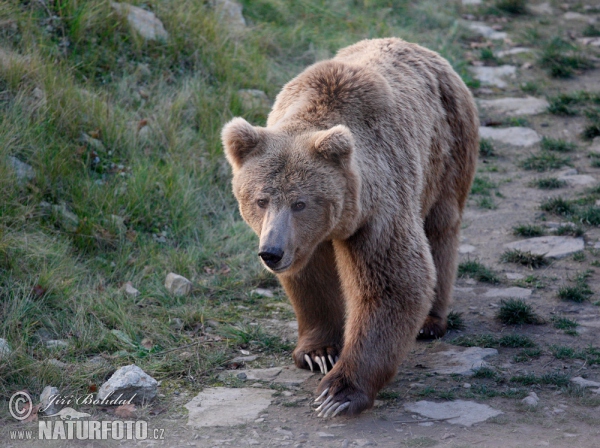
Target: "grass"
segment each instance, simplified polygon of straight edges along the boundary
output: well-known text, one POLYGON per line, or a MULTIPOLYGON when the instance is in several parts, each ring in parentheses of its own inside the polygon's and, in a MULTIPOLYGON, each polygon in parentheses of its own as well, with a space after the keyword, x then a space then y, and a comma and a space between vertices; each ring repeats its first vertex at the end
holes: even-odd
POLYGON ((467 276, 472 278, 478 281, 486 283, 496 284, 500 281, 496 273, 491 270, 477 260, 469 260, 459 264, 458 269, 458 276, 467 276))
POLYGON ((530 374, 513 376, 510 380, 510 382, 517 383, 525 386, 542 385, 547 385, 559 387, 565 387, 569 385, 570 378, 569 375, 556 371, 552 372, 546 373, 540 376, 536 376, 535 374, 530 374))
POLYGON ((555 37, 543 47, 542 52, 538 61, 541 67, 546 69, 551 77, 558 78, 570 78, 578 71, 589 69, 593 68, 593 63, 574 45, 559 37, 555 37))
POLYGON ((540 209, 543 211, 549 212, 553 214, 565 216, 570 216, 575 214, 576 210, 575 206, 571 202, 560 197, 555 197, 557 198, 552 198, 545 201, 540 205, 540 209))
POLYGON ((513 263, 520 264, 526 266, 530 268, 538 268, 549 264, 549 260, 542 254, 534 254, 530 252, 526 252, 515 249, 505 251, 501 256, 501 261, 505 263, 513 263))
POLYGON ((480 379, 490 379, 495 380, 499 378, 501 376, 494 369, 487 367, 481 367, 474 372, 473 377, 473 378, 480 379))
POLYGON ((537 348, 528 348, 530 349, 525 349, 521 351, 513 357, 514 362, 520 363, 521 362, 526 362, 539 358, 542 354, 541 349, 537 348))
POLYGON ((497 187, 495 183, 488 178, 476 176, 473 181, 471 188, 471 195, 480 195, 489 196, 493 190, 497 187))
POLYGON ((447 330, 461 330, 465 328, 465 325, 462 313, 454 311, 451 311, 447 317, 447 330))
POLYGON ((512 15, 521 15, 527 13, 526 2, 525 0, 498 0, 493 4, 496 8, 502 11, 512 15))
POLYGON ((531 324, 537 324, 542 323, 542 319, 534 312, 531 306, 521 299, 516 299, 512 298, 510 299, 502 300, 496 317, 503 323, 508 325, 531 324))
POLYGON ((571 152, 577 150, 577 145, 574 143, 559 139, 555 139, 547 137, 543 137, 541 144, 541 148, 544 150, 560 152, 571 152))
POLYGON ((592 24, 588 24, 584 29, 581 34, 585 37, 600 37, 600 29, 595 26, 592 24))
POLYGON ((455 345, 467 347, 498 348, 496 347, 519 348, 532 348, 537 346, 534 341, 528 337, 516 334, 510 334, 499 337, 489 334, 483 334, 481 335, 474 335, 462 336, 454 339, 450 342, 455 345))
POLYGON ((485 157, 491 157, 495 156, 495 153, 493 144, 491 140, 489 139, 481 138, 480 141, 480 150, 479 152, 480 156, 485 157))
POLYGON ((588 300, 593 294, 593 292, 586 283, 578 283, 573 286, 562 286, 558 291, 558 297, 563 300, 574 301, 572 302, 581 303, 588 300))
POLYGON ((220 20, 208 3, 179 0, 133 2, 157 14, 170 36, 164 41, 145 41, 135 34, 125 20, 118 19, 108 1, 90 0, 51 2, 3 2, 0 6, 0 23, 16 23, 15 29, 1 29, 0 46, 7 54, 0 67, 0 335, 7 339, 14 352, 0 363, 0 397, 7 398, 12 390, 27 389, 38 395, 47 383, 59 388, 63 394, 81 395, 121 365, 134 363, 159 380, 163 388, 184 387, 197 390, 214 382, 215 373, 243 347, 262 352, 267 360, 289 359, 289 344, 266 330, 249 324, 265 317, 255 298, 248 298, 247 291, 276 284, 276 280, 262 268, 255 255, 257 238, 241 219, 231 190, 229 169, 224 164, 219 132, 226 121, 238 115, 255 124, 265 125, 267 110, 245 110, 238 93, 239 89, 261 89, 273 100, 283 84, 307 66, 360 39, 394 35, 423 44, 443 54, 471 86, 477 85, 468 72, 460 40, 460 29, 454 25, 459 6, 428 1, 416 3, 398 1, 340 2, 326 9, 320 0, 282 3, 274 0, 243 1, 244 13, 251 26, 234 32, 220 20), (191 279, 194 288, 190 296, 174 297, 164 287, 165 275, 172 271, 191 279), (20 185, 6 160, 11 155, 32 166, 36 178, 20 185), (66 341, 68 347, 52 351, 39 341, 49 337, 66 341), (141 293, 139 297, 125 296, 120 287, 129 280, 141 293), (68 375, 43 361, 52 358, 68 364, 68 375), (88 361, 101 354, 107 362, 94 367, 88 361))
POLYGON ((566 184, 566 182, 553 177, 549 177, 547 178, 543 178, 537 179, 532 182, 531 186, 536 187, 540 189, 545 189, 547 190, 563 188, 566 184))
POLYGON ((570 165, 570 161, 568 158, 562 157, 548 151, 543 151, 538 154, 532 155, 521 162, 521 167, 527 170, 531 170, 539 172, 543 172, 558 169, 564 166, 570 165))
POLYGON ((524 224, 513 227, 513 235, 517 236, 530 237, 537 237, 545 235, 545 229, 540 226, 525 224, 524 224))
POLYGON ((478 207, 484 209, 493 210, 497 208, 497 206, 493 199, 494 198, 492 198, 488 196, 486 196, 478 198, 476 202, 478 207))
POLYGON ((555 231, 556 235, 563 236, 567 235, 569 236, 580 237, 584 235, 585 231, 581 226, 570 224, 562 224, 557 227, 555 231))

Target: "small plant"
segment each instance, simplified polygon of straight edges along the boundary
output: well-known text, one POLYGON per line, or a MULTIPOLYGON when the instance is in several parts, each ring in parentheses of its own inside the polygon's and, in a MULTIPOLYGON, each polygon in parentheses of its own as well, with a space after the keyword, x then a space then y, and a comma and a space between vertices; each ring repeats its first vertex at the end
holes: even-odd
POLYGON ((533 155, 524 160, 521 164, 522 167, 527 170, 533 170, 541 172, 557 169, 570 164, 569 158, 564 158, 547 151, 543 151, 537 155, 533 155))
POLYGON ((581 262, 585 261, 586 257, 584 252, 582 251, 574 253, 572 257, 573 261, 580 262, 581 262))
POLYGON ((538 83, 532 81, 528 81, 520 85, 522 92, 532 95, 535 95, 540 93, 540 88, 538 84, 538 83))
POLYGON ((492 210, 498 209, 497 208, 497 206, 492 198, 487 196, 482 197, 478 198, 477 203, 478 207, 485 209, 492 210))
POLYGON ((513 235, 517 236, 530 237, 536 237, 545 235, 545 230, 540 226, 525 224, 524 225, 520 225, 513 227, 513 235))
POLYGON ((473 377, 473 378, 486 379, 495 379, 499 378, 499 375, 495 370, 488 367, 481 367, 474 372, 473 377))
POLYGON ((561 152, 571 152, 577 150, 577 145, 574 143, 559 139, 555 139, 547 137, 543 137, 541 144, 541 148, 544 150, 554 151, 561 152))
POLYGON ((509 14, 515 15, 526 14, 527 12, 526 4, 526 0, 497 0, 495 3, 495 7, 500 10, 509 14))
POLYGON ((578 357, 576 350, 570 347, 564 346, 557 346, 553 345, 549 347, 551 352, 556 359, 573 359, 578 357))
POLYGON ((480 57, 481 61, 483 61, 489 64, 496 64, 498 61, 495 55, 494 54, 492 49, 486 47, 481 49, 480 53, 480 57))
POLYGON ((559 387, 563 387, 568 385, 570 380, 569 376, 560 372, 550 372, 552 373, 547 373, 539 377, 534 374, 530 374, 522 375, 515 376, 510 379, 511 382, 518 383, 526 386, 537 385, 551 385, 559 387))
POLYGON ((496 184, 489 179, 490 178, 476 176, 474 179, 471 188, 471 194, 476 195, 482 195, 489 196, 494 188, 496 188, 496 184))
POLYGON ((581 303, 589 299, 593 294, 593 292, 586 283, 578 283, 574 286, 564 286, 559 289, 558 294, 559 298, 563 300, 567 300, 579 303, 581 303))
POLYGON ((494 147, 492 141, 488 139, 482 138, 480 140, 480 150, 479 152, 480 156, 485 157, 490 157, 495 156, 494 147))
POLYGON ((555 316, 551 320, 553 323, 554 328, 562 330, 567 334, 575 336, 577 334, 576 329, 579 324, 575 321, 565 317, 555 316))
POLYGON ((591 140, 596 137, 600 136, 600 108, 596 108, 592 109, 588 109, 584 112, 589 121, 589 123, 583 131, 582 136, 586 139, 591 140))
POLYGON ((461 330, 465 328, 464 319, 463 321, 462 313, 454 311, 452 311, 448 314, 447 319, 447 329, 450 330, 461 330))
POLYGON ((596 226, 600 226, 600 207, 593 205, 580 209, 577 214, 577 217, 579 221, 588 225, 596 226))
POLYGON ((514 333, 513 334, 503 335, 498 341, 498 345, 502 347, 515 348, 531 348, 536 346, 535 342, 528 337, 514 333))
POLYGON ((573 236, 576 237, 581 237, 584 233, 584 231, 582 227, 571 224, 563 224, 556 228, 555 233, 560 236, 567 235, 573 236))
POLYGON ((521 351, 512 358, 516 362, 526 362, 531 360, 532 359, 536 359, 540 357, 542 353, 541 349, 537 348, 531 348, 529 349, 525 349, 521 351))
POLYGON ((500 338, 490 334, 484 334, 482 335, 476 335, 462 336, 451 341, 455 345, 467 347, 473 347, 494 348, 498 347, 517 348, 531 348, 536 346, 535 342, 528 337, 516 334, 512 334, 506 335, 500 338))
POLYGON ((540 189, 556 189, 564 187, 567 183, 564 181, 556 178, 550 177, 548 178, 543 178, 537 179, 532 182, 531 186, 536 187, 540 189))
POLYGON ((543 202, 540 206, 540 210, 548 212, 558 215, 567 216, 573 215, 576 211, 574 205, 570 202, 560 197, 556 197, 543 202))
POLYGON ((394 400, 400 397, 400 393, 396 391, 383 390, 378 393, 377 398, 377 399, 386 400, 394 400))
POLYGON ((576 47, 563 39, 559 37, 555 37, 543 49, 539 62, 542 67, 547 69, 551 77, 559 78, 567 78, 573 76, 576 70, 582 70, 592 68, 593 66, 592 62, 578 51, 576 47))
POLYGON ((520 264, 526 266, 530 268, 538 268, 549 264, 549 260, 545 258, 543 254, 534 254, 530 252, 526 252, 515 249, 504 252, 501 256, 501 261, 505 263, 513 263, 520 264))
POLYGON ((582 35, 586 37, 600 37, 600 28, 596 28, 593 24, 589 24, 582 32, 582 35))
POLYGON ((467 276, 472 278, 478 281, 488 283, 495 284, 499 283, 499 279, 497 275, 490 269, 481 263, 475 260, 468 260, 468 261, 460 263, 458 267, 458 272, 459 276, 467 276))
POLYGON ((509 325, 532 324, 537 324, 541 323, 540 317, 534 312, 532 307, 526 303, 521 299, 513 299, 502 300, 500 308, 497 314, 497 318, 502 322, 509 325))

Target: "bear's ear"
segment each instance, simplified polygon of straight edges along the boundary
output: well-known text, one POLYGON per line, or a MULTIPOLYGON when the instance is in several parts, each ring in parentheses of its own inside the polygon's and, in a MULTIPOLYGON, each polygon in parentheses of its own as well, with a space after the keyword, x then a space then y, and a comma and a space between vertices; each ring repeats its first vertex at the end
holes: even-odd
POLYGON ((329 160, 341 162, 349 158, 353 151, 354 147, 354 139, 350 130, 345 125, 337 125, 327 130, 317 132, 315 135, 313 146, 315 153, 329 160))
POLYGON ((238 170, 251 155, 257 155, 257 151, 258 147, 261 142, 263 133, 261 128, 256 128, 242 118, 238 117, 225 124, 221 135, 226 157, 234 170, 238 170))

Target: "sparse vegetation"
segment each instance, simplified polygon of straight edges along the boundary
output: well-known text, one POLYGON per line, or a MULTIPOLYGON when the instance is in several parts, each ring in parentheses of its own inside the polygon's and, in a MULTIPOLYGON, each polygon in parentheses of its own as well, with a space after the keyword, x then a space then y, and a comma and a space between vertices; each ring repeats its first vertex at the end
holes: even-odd
POLYGON ((522 362, 526 362, 539 358, 542 354, 541 349, 537 348, 528 348, 530 349, 525 349, 521 351, 513 357, 514 361, 519 363, 522 362))
POLYGON ((482 367, 478 369, 477 369, 473 375, 473 378, 482 379, 490 379, 494 380, 499 378, 499 374, 493 369, 488 367, 482 367))
POLYGON ((514 15, 519 15, 527 13, 526 4, 526 0, 497 0, 495 3, 495 7, 504 12, 514 15))
POLYGON ((568 78, 574 75, 576 71, 581 70, 589 69, 593 67, 593 63, 572 44, 559 37, 555 37, 549 43, 544 46, 539 62, 542 67, 548 70, 549 75, 556 78, 568 78))
POLYGON ((488 283, 495 284, 499 283, 499 279, 496 273, 495 273, 477 260, 468 260, 468 261, 460 263, 458 267, 458 276, 467 276, 472 278, 478 281, 488 283))
POLYGON ((505 251, 501 256, 501 261, 505 263, 513 263, 520 264, 526 266, 530 268, 538 268, 549 264, 548 259, 542 254, 534 254, 530 252, 526 252, 515 249, 505 251))
POLYGON ((447 330, 461 330, 465 328, 464 320, 463 318, 463 314, 455 311, 451 311, 447 317, 447 330))
POLYGON ((484 334, 482 335, 471 335, 458 337, 452 340, 452 344, 467 347, 498 348, 496 347, 519 348, 531 348, 536 346, 535 342, 526 336, 515 334, 506 335, 499 337, 489 334, 484 334))
POLYGON ((543 151, 535 155, 533 155, 524 160, 521 164, 522 167, 527 170, 532 170, 542 172, 558 169, 564 166, 570 165, 570 162, 568 158, 561 157, 548 151, 543 151))
POLYGON ((566 387, 569 383, 569 376, 563 373, 557 371, 544 374, 541 376, 537 376, 534 374, 530 374, 514 376, 510 379, 511 382, 521 384, 525 386, 540 385, 549 385, 559 387, 566 387))
POLYGON ((560 152, 571 152, 577 150, 577 145, 574 143, 559 139, 555 139, 547 137, 543 137, 541 144, 541 148, 544 150, 560 152))
POLYGON ((521 299, 507 299, 501 301, 501 305, 497 315, 498 319, 505 324, 513 325, 526 324, 538 324, 542 323, 542 319, 534 312, 531 306, 521 299))
POLYGON ((574 214, 576 210, 574 205, 570 202, 560 197, 556 197, 545 201, 540 205, 541 210, 552 213, 558 215, 566 216, 570 216, 574 214))
POLYGON ((558 294, 559 298, 563 300, 567 300, 579 303, 583 302, 589 299, 593 294, 593 292, 586 283, 578 283, 573 286, 564 286, 559 289, 558 294))
POLYGON ((495 156, 494 147, 492 141, 488 139, 482 138, 480 140, 480 150, 479 152, 480 156, 485 157, 491 157, 495 156))
POLYGON ((513 227, 513 234, 516 236, 531 237, 535 237, 544 236, 545 232, 544 228, 536 225, 523 224, 513 227))
POLYGON ((583 228, 577 225, 569 224, 563 224, 556 228, 555 233, 560 236, 567 235, 573 236, 575 237, 579 237, 583 236, 585 232, 583 228))
POLYGON ((533 181, 532 186, 541 189, 557 189, 562 188, 566 185, 565 181, 556 178, 550 177, 548 178, 541 178, 533 181))

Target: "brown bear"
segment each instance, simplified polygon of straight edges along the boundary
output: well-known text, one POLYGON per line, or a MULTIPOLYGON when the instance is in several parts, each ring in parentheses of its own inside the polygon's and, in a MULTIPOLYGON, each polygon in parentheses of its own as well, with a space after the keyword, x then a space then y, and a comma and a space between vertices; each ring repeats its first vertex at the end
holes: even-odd
POLYGON ((318 388, 319 415, 356 414, 372 406, 377 392, 391 379, 417 336, 439 338, 446 332, 446 319, 455 275, 461 216, 475 171, 478 149, 478 114, 471 94, 449 63, 437 53, 398 38, 365 40, 339 51, 335 58, 312 65, 283 87, 269 116, 266 127, 254 127, 241 118, 232 119, 221 132, 225 153, 233 171, 233 190, 243 218, 260 237, 258 254, 267 268, 277 275, 292 303, 298 320, 299 341, 293 355, 296 366, 312 369, 316 364, 325 375, 318 388))

